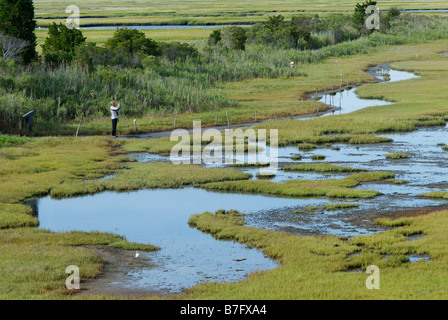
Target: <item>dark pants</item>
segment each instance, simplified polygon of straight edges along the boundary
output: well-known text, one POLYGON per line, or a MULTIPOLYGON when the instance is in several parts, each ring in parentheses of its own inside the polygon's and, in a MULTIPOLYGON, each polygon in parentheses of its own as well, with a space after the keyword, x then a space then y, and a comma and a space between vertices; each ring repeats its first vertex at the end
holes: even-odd
POLYGON ((118 119, 112 119, 112 136, 116 136, 116 131, 117 127, 118 119))

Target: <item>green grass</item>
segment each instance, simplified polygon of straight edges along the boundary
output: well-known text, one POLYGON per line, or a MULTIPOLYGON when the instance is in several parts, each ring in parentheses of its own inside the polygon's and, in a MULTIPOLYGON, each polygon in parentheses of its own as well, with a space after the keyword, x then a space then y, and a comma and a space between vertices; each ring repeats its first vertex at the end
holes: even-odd
POLYGON ((411 157, 407 154, 399 153, 389 153, 391 154, 386 154, 386 159, 407 159, 411 157))
POLYGON ((318 145, 306 143, 302 143, 298 145, 298 149, 301 151, 310 151, 318 147, 316 146, 318 145))
POLYGON ((354 168, 335 165, 323 163, 318 163, 316 164, 303 164, 288 166, 284 167, 283 170, 288 171, 299 171, 310 172, 308 171, 317 172, 322 172, 327 173, 336 172, 341 173, 352 172, 356 172, 365 171, 360 169, 354 168))
MULTIPOLYGON (((240 23, 263 21, 267 15, 276 14, 281 14, 287 17, 295 16, 303 13, 325 15, 331 13, 346 13, 354 8, 356 3, 344 1, 333 1, 327 0, 318 2, 303 0, 287 0, 280 3, 272 0, 262 2, 251 0, 240 2, 232 0, 223 3, 216 0, 208 1, 172 1, 168 2, 160 1, 150 2, 127 0, 123 1, 113 0, 106 4, 102 2, 81 0, 75 4, 81 8, 81 16, 91 18, 82 18, 81 25, 128 24, 183 24, 240 23)), ((65 14, 66 2, 53 0, 49 1, 35 1, 36 15, 38 25, 45 25, 54 21, 64 23, 69 14, 65 14)), ((410 9, 417 8, 445 8, 446 4, 440 0, 435 1, 412 1, 402 2, 394 1, 380 2, 381 9, 385 10, 393 6, 410 9)))
POLYGON ((89 194, 93 194, 105 191, 129 191, 145 189, 162 188, 179 188, 185 186, 197 186, 210 182, 248 179, 251 175, 240 172, 236 170, 215 168, 207 169, 200 166, 186 165, 175 165, 171 163, 135 163, 128 166, 128 170, 117 173, 115 177, 105 180, 84 181, 80 180, 67 183, 63 183, 53 187, 50 194, 55 198, 63 198, 89 194))
POLYGON ((317 161, 325 160, 326 156, 324 155, 312 155, 311 158, 312 160, 317 161))
POLYGON ((230 167, 242 168, 247 167, 265 167, 271 165, 268 163, 262 163, 259 162, 255 163, 236 163, 228 165, 230 167))
POLYGON ((211 190, 215 190, 231 192, 242 192, 262 194, 289 197, 319 197, 342 198, 372 198, 380 195, 381 192, 364 190, 352 190, 362 182, 370 182, 379 181, 392 178, 396 175, 392 173, 376 172, 370 172, 351 175, 344 179, 337 180, 337 179, 321 181, 297 180, 293 180, 282 183, 275 183, 267 181, 230 181, 205 184, 204 188, 211 190))
POLYGON ((435 192, 425 193, 420 195, 420 196, 428 198, 437 199, 448 199, 448 191, 433 191, 435 192))
POLYGON ((359 204, 353 203, 337 203, 335 204, 331 204, 323 205, 323 209, 327 211, 331 211, 344 209, 357 208, 359 207, 359 204))
POLYGON ((21 137, 4 135, 0 135, 0 148, 5 147, 15 146, 19 145, 24 144, 30 141, 30 139, 25 137, 21 137))
POLYGON ((19 204, 12 204, 0 203, 0 229, 18 228, 25 227, 38 227, 39 223, 37 218, 32 216, 32 211, 30 207, 25 205, 19 204))
POLYGON ((69 299, 68 292, 65 288, 65 281, 68 276, 65 271, 68 266, 75 265, 79 267, 82 280, 89 279, 101 274, 103 263, 94 253, 83 246, 88 245, 109 245, 113 247, 146 251, 158 250, 155 246, 141 244, 135 245, 126 242, 124 238, 116 235, 94 232, 85 233, 81 232, 54 233, 43 230, 27 228, 0 230, 0 299, 69 299))

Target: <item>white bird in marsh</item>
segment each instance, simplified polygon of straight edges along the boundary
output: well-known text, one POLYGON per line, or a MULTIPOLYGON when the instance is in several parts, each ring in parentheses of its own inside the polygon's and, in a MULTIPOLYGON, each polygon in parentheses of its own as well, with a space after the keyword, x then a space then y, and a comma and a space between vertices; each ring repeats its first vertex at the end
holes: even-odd
POLYGON ((139 252, 137 249, 135 256, 135 258, 138 258, 139 256, 139 252))

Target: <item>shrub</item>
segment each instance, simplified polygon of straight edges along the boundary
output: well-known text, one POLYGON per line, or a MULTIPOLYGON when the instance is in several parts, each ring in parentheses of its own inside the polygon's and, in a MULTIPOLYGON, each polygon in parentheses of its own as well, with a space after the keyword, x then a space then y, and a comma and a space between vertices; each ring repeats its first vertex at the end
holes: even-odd
POLYGON ((223 29, 222 34, 222 40, 223 44, 224 44, 231 49, 236 50, 245 50, 245 46, 247 38, 245 30, 241 27, 234 26, 223 29))
POLYGON ((162 56, 166 58, 170 61, 175 61, 179 60, 183 61, 189 57, 199 57, 199 52, 195 47, 185 43, 173 42, 168 43, 159 43, 158 45, 162 56))
POLYGON ((152 55, 156 56, 160 55, 160 51, 157 44, 154 40, 147 38, 144 33, 139 31, 135 29, 125 28, 121 28, 114 32, 114 36, 106 41, 106 47, 110 50, 115 50, 122 51, 131 55, 138 53, 143 53, 147 55, 152 55))

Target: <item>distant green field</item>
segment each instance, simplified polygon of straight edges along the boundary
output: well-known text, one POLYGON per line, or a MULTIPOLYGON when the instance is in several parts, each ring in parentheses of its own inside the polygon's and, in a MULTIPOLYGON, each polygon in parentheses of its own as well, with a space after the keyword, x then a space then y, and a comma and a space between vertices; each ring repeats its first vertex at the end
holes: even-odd
MULTIPOLYGON (((157 41, 180 41, 189 43, 195 41, 207 39, 214 29, 210 28, 201 28, 184 29, 168 29, 146 30, 141 30, 148 37, 157 41)), ((99 45, 103 45, 107 39, 112 37, 115 30, 87 30, 83 29, 82 32, 89 42, 94 42, 99 45)), ((39 45, 43 44, 48 32, 45 28, 36 30, 37 41, 39 45)), ((40 48, 38 45, 38 49, 40 52, 40 48)))
MULTIPOLYGON (((36 17, 39 25, 47 25, 53 22, 63 22, 70 15, 65 12, 66 7, 74 4, 80 8, 81 25, 155 24, 204 24, 227 23, 250 23, 264 20, 267 15, 274 14, 281 14, 287 17, 303 13, 317 13, 321 14, 336 13, 347 13, 355 7, 356 3, 361 1, 337 0, 285 0, 279 1, 271 0, 263 1, 249 0, 241 1, 229 0, 225 1, 211 0, 176 0, 168 1, 156 0, 151 2, 134 0, 89 1, 83 0, 73 3, 73 1, 42 0, 35 1, 36 17)), ((378 1, 380 9, 385 10, 393 6, 405 9, 448 9, 448 3, 444 0, 424 1, 420 0, 400 1, 378 1)))

